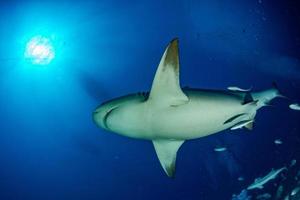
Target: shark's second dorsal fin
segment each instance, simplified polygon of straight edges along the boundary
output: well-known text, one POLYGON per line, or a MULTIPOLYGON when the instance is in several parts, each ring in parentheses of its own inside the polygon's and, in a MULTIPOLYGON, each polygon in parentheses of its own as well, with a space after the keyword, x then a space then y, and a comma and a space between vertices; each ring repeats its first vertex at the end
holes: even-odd
POLYGON ((179 79, 179 67, 178 44, 178 39, 173 39, 170 43, 166 49, 162 57, 155 75, 152 85, 151 91, 149 97, 149 101, 159 102, 160 104, 172 106, 176 106, 184 104, 188 102, 188 98, 181 89, 179 79))
POLYGON ((248 104, 253 102, 254 100, 250 92, 246 92, 248 93, 245 93, 244 100, 242 104, 243 105, 248 104))
POLYGON ((175 168, 176 162, 177 152, 180 147, 184 142, 183 140, 169 140, 162 139, 158 140, 153 140, 153 144, 158 158, 162 167, 166 173, 169 177, 174 177, 175 173, 175 168))

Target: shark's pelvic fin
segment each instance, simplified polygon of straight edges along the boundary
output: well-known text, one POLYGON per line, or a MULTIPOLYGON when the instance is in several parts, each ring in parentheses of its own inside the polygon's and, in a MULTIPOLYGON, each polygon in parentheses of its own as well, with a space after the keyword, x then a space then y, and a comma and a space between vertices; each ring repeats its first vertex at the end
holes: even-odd
POLYGON ((253 122, 249 123, 246 125, 245 126, 246 129, 251 130, 253 129, 253 122))
POLYGON ((172 106, 176 106, 184 104, 188 102, 188 98, 181 89, 179 79, 179 67, 178 44, 178 39, 173 39, 170 43, 166 49, 162 57, 155 75, 152 85, 151 91, 149 97, 149 101, 159 102, 160 104, 172 106))
POLYGON ((184 140, 169 140, 162 139, 158 140, 153 140, 153 144, 158 158, 160 162, 162 167, 166 173, 169 177, 174 177, 175 173, 175 169, 177 152, 180 147, 184 142, 184 140))
POLYGON ((252 122, 247 124, 246 126, 245 124, 245 128, 249 130, 253 130, 255 120, 256 112, 254 112, 251 117, 251 118, 253 121, 252 122))

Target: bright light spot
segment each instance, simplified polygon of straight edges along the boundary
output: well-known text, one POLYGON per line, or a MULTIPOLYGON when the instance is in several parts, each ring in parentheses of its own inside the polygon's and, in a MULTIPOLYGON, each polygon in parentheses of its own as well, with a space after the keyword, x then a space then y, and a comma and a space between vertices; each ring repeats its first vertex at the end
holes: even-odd
POLYGON ((27 43, 25 53, 24 55, 26 59, 30 60, 33 64, 46 65, 50 63, 54 58, 55 57, 55 53, 54 48, 51 42, 51 40, 45 37, 39 36, 37 36, 33 38, 27 43))

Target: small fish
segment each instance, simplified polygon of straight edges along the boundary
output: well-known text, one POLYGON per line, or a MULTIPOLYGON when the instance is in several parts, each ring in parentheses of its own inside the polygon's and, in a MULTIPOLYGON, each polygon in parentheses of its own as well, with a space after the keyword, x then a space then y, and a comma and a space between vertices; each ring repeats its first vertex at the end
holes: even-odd
POLYGON ((297 194, 300 190, 300 187, 297 187, 293 189, 291 193, 291 196, 293 196, 297 194))
POLYGON ((280 185, 277 190, 276 192, 275 199, 277 200, 282 199, 281 196, 282 198, 283 190, 284 190, 283 185, 280 185))
POLYGON ((273 141, 275 142, 274 143, 278 145, 282 144, 283 143, 281 139, 277 139, 273 141))
POLYGON ((288 170, 286 169, 288 168, 284 167, 276 170, 273 169, 265 176, 264 177, 255 179, 255 181, 249 186, 248 186, 247 190, 259 189, 263 189, 264 184, 265 184, 274 179, 284 170, 288 170))
POLYGON ((269 199, 273 196, 270 195, 272 194, 266 193, 259 195, 255 198, 258 199, 269 199))
POLYGON ((244 177, 240 176, 239 178, 238 176, 238 181, 244 181, 244 177))
POLYGON ((217 152, 222 152, 227 150, 227 148, 225 147, 218 147, 214 148, 214 151, 217 152))
POLYGON ((254 120, 244 120, 238 123, 229 129, 232 130, 240 129, 248 125, 249 124, 254 122, 254 120))
POLYGON ((286 196, 285 196, 284 200, 289 200, 289 195, 288 195, 286 196))
POLYGON ((296 159, 293 159, 290 164, 290 167, 292 167, 297 163, 296 159))
POLYGON ((295 104, 290 104, 289 107, 291 109, 300 111, 300 105, 297 103, 293 103, 295 104))
POLYGON ((299 179, 300 177, 300 170, 299 170, 296 175, 297 179, 299 179))
POLYGON ((226 88, 229 90, 239 92, 247 92, 251 90, 253 88, 245 89, 234 86, 230 86, 226 88))

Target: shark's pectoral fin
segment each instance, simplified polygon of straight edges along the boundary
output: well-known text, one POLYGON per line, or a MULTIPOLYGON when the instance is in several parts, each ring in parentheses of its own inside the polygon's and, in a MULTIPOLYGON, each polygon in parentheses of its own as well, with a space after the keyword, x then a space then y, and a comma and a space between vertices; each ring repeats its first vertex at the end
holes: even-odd
POLYGON ((178 44, 178 39, 173 39, 166 49, 162 57, 155 75, 152 85, 151 91, 149 97, 148 101, 158 102, 163 105, 170 106, 176 106, 184 104, 188 102, 188 98, 181 89, 179 79, 179 67, 178 44))
POLYGON ((174 177, 175 173, 175 169, 177 152, 180 147, 184 142, 184 140, 168 140, 162 139, 158 140, 152 140, 156 153, 161 165, 166 173, 169 177, 174 177))

